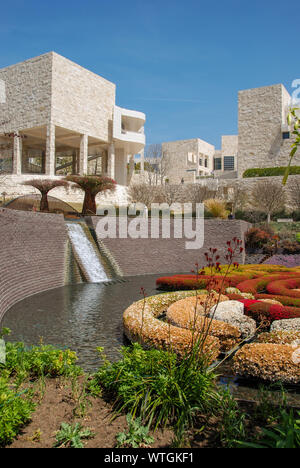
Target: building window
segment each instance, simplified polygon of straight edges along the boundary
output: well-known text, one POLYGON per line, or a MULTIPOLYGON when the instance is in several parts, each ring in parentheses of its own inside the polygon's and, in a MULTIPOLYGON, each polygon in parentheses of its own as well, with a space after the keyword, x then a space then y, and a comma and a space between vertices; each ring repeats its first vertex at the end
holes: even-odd
POLYGON ((199 165, 202 166, 202 158, 199 158, 199 165))
POLYGON ((290 132, 283 132, 282 134, 282 138, 285 139, 289 139, 290 137, 290 132))
POLYGON ((222 159, 220 158, 214 158, 214 170, 221 170, 222 168, 222 159))
POLYGON ((235 160, 234 156, 225 156, 224 159, 224 171, 234 171, 235 164, 235 160))

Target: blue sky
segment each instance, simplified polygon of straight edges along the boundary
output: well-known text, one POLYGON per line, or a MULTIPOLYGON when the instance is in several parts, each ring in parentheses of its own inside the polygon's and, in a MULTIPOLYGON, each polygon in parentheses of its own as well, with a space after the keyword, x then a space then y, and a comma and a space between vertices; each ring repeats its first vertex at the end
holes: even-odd
POLYGON ((283 83, 291 93, 291 82, 300 77, 299 56, 299 30, 300 2, 285 3, 277 0, 218 0, 214 1, 190 0, 85 0, 61 1, 12 0, 1 5, 0 48, 0 68, 53 50, 117 84, 117 105, 143 111, 147 114, 146 134, 148 143, 199 137, 219 147, 221 134, 237 134, 237 90, 279 83, 283 83))

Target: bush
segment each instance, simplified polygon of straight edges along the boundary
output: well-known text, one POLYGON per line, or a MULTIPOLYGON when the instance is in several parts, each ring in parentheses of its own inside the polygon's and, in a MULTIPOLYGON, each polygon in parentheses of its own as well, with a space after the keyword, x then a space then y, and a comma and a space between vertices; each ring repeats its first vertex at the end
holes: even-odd
POLYGON ((268 292, 272 294, 284 296, 288 296, 300 299, 300 292, 296 289, 300 287, 300 278, 290 278, 286 279, 282 279, 273 281, 268 283, 266 287, 268 292))
POLYGON ((22 393, 12 389, 7 377, 2 376, 0 379, 0 447, 12 442, 12 441, 17 435, 21 427, 25 425, 31 418, 31 415, 35 407, 31 399, 31 394, 22 393))
POLYGON ((272 234, 266 231, 256 227, 251 227, 245 234, 245 244, 247 248, 261 248, 271 241, 272 237, 272 234))
POLYGON ((211 217, 218 218, 227 219, 229 214, 229 212, 226 208, 226 203, 224 200, 213 198, 214 199, 209 199, 204 201, 204 203, 206 210, 213 216, 211 217))
POLYGON ((247 210, 241 211, 243 210, 237 210, 235 213, 235 218, 243 220, 249 222, 253 224, 261 223, 266 221, 267 217, 266 213, 256 210, 247 210))
MULTIPOLYGON (((285 174, 286 168, 286 167, 281 166, 279 167, 257 168, 255 168, 247 169, 243 174, 243 178, 262 177, 278 176, 282 176, 285 174)), ((300 174, 300 166, 291 166, 290 169, 290 175, 296 175, 300 174)))
POLYGON ((261 277, 244 281, 237 284, 237 288, 242 292, 250 293, 254 295, 258 293, 264 293, 268 284, 273 281, 288 279, 290 277, 299 277, 300 275, 298 272, 290 271, 290 272, 282 270, 281 274, 274 274, 261 277))
POLYGON ((299 307, 300 309, 300 299, 294 298, 289 296, 285 296, 269 294, 256 294, 255 297, 257 299, 272 299, 278 301, 282 304, 286 306, 290 306, 299 307))
MULTIPOLYGON (((291 240, 286 240, 283 242, 282 242, 281 246, 283 249, 283 253, 286 254, 299 254, 300 252, 300 245, 298 240, 297 238, 297 243, 295 240, 295 242, 291 240)), ((300 237, 299 238, 300 240, 300 237)))
POLYGON ((131 346, 122 348, 122 359, 112 364, 108 362, 93 376, 97 384, 116 396, 116 404, 118 409, 141 417, 144 423, 154 423, 156 427, 160 425, 164 426, 169 423, 175 425, 175 431, 182 431, 187 423, 191 423, 196 410, 205 412, 213 406, 213 400, 215 395, 213 382, 215 377, 212 373, 208 373, 199 366, 197 359, 189 358, 178 361, 176 355, 170 352, 153 349, 145 350, 137 343, 131 346))
POLYGON ((284 306, 281 306, 263 302, 258 302, 248 305, 250 306, 245 307, 245 315, 248 315, 259 323, 263 320, 271 323, 276 320, 281 320, 285 319, 298 318, 300 317, 300 308, 284 306))
POLYGON ((5 369, 12 375, 17 375, 20 373, 25 376, 35 377, 44 376, 55 377, 63 375, 77 375, 81 373, 81 369, 75 364, 77 359, 76 354, 69 350, 64 350, 56 349, 50 345, 44 345, 27 347, 22 343, 12 343, 8 342, 6 345, 6 362, 5 369))

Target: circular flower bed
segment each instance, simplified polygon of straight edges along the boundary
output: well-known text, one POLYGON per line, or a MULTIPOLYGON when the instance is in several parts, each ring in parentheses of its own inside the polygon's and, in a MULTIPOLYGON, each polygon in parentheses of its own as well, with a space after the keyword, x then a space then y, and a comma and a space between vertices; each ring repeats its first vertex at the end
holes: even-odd
POLYGON ((294 358, 294 349, 291 345, 283 344, 259 343, 254 343, 252 344, 243 346, 235 355, 233 368, 236 373, 241 376, 259 378, 263 380, 276 382, 277 381, 281 381, 287 383, 300 383, 300 366, 294 358))
MULTIPOLYGON (((178 355, 183 356, 192 349, 195 338, 195 334, 190 330, 178 327, 158 319, 161 314, 167 311, 168 307, 176 301, 195 294, 194 290, 185 292, 179 292, 163 294, 146 298, 134 303, 124 311, 123 318, 124 332, 131 341, 140 343, 146 347, 153 347, 172 350, 178 355)), ((211 363, 216 359, 220 352, 220 342, 218 337, 207 335, 203 344, 203 351, 207 357, 209 363, 211 363)))
POLYGON ((299 359, 294 359, 299 350, 292 347, 299 341, 300 325, 300 280, 300 267, 289 268, 272 265, 244 265, 233 269, 224 280, 224 274, 227 270, 228 266, 220 266, 214 275, 209 274, 213 269, 203 269, 200 274, 188 275, 177 275, 170 277, 158 278, 157 283, 158 287, 164 289, 190 289, 192 290, 163 294, 134 304, 124 313, 124 325, 127 336, 134 341, 142 341, 145 346, 170 347, 179 354, 183 355, 192 344, 194 332, 207 334, 205 348, 209 353, 211 363, 220 351, 227 351, 241 342, 242 348, 235 354, 233 370, 238 374, 247 377, 257 377, 265 380, 292 383, 300 383, 299 359), (227 297, 222 296, 220 304, 215 308, 213 303, 207 305, 207 295, 202 295, 195 299, 195 290, 200 287, 225 293, 227 297), (242 339, 254 334, 256 329, 260 332, 255 343, 243 345, 242 339), (157 319, 163 310, 166 314, 169 323, 163 322, 157 319), (241 307, 232 307, 239 303, 241 307))
MULTIPOLYGON (((225 352, 230 350, 240 341, 241 337, 240 331, 237 327, 227 323, 207 317, 207 311, 209 311, 212 305, 210 296, 206 296, 205 301, 202 301, 195 297, 191 297, 177 301, 170 306, 167 311, 167 318, 173 325, 190 330, 194 329, 198 332, 202 333, 206 333, 219 339, 221 348, 220 349, 225 352)), ((221 296, 220 301, 228 301, 227 296, 221 296)))
POLYGON ((256 341, 260 343, 286 344, 291 344, 296 340, 300 340, 300 328, 298 331, 293 330, 287 331, 278 329, 278 330, 274 329, 276 330, 270 332, 262 333, 258 336, 256 341))
POLYGON ((296 298, 300 298, 300 290, 295 290, 300 287, 300 278, 291 278, 293 279, 288 279, 276 281, 273 281, 267 284, 266 288, 269 293, 273 294, 277 294, 283 296, 288 296, 296 298))

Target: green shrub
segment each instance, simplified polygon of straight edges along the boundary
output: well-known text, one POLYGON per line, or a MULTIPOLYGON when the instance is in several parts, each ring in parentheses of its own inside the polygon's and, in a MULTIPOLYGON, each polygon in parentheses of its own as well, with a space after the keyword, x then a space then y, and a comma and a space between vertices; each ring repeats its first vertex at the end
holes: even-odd
POLYGON ((19 375, 35 377, 43 376, 56 377, 62 375, 72 375, 81 373, 81 369, 75 364, 77 359, 76 354, 69 350, 63 350, 57 349, 50 345, 43 345, 28 347, 26 347, 24 343, 14 343, 8 342, 6 345, 6 362, 5 369, 12 375, 19 375))
MULTIPOLYGON (((286 167, 280 166, 282 167, 255 168, 247 169, 243 174, 243 178, 262 177, 278 176, 282 176, 284 175, 286 171, 286 167)), ((289 174, 292 175, 296 175, 300 174, 300 166, 292 166, 291 165, 289 174)))
MULTIPOLYGON (((130 347, 122 347, 122 360, 111 364, 107 361, 94 376, 96 384, 103 387, 107 391, 113 394, 116 399, 116 407, 119 411, 124 410, 137 417, 141 417, 144 423, 155 424, 156 429, 159 425, 173 424, 175 428, 175 433, 182 433, 187 424, 192 422, 194 414, 197 410, 205 411, 210 409, 213 405, 215 396, 214 381, 215 376, 207 371, 195 357, 191 357, 178 361, 176 354, 156 349, 144 350, 139 344, 135 343, 130 347)), ((93 388, 95 390, 95 382, 92 382, 93 388)))
POLYGON ((31 398, 32 396, 30 392, 21 392, 17 393, 16 389, 12 389, 7 377, 2 376, 0 379, 0 446, 3 446, 12 442, 18 433, 21 427, 25 425, 30 419, 35 407, 31 398))

